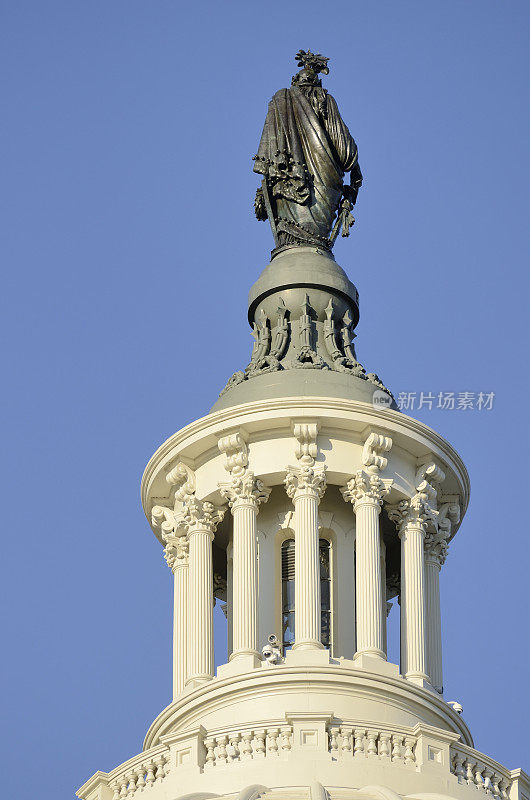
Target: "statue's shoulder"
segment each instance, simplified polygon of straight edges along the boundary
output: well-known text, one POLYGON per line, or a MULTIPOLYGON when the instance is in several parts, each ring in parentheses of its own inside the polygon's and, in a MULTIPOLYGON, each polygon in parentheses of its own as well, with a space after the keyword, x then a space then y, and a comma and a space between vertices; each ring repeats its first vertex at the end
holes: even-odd
POLYGON ((291 91, 287 88, 282 88, 275 92, 275 93, 272 98, 272 101, 279 99, 285 98, 287 94, 291 91))

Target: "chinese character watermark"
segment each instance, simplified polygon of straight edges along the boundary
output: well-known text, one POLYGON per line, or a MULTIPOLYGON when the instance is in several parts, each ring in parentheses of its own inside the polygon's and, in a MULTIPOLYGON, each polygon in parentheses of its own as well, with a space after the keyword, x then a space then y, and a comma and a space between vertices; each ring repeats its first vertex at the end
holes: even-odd
MULTIPOLYGON (((400 411, 409 411, 426 409, 431 410, 435 409, 446 410, 467 411, 471 410, 484 411, 492 410, 495 398, 495 392, 474 392, 470 391, 454 392, 441 392, 436 393, 420 391, 421 392, 401 392, 397 395, 396 404, 400 411)), ((380 401, 373 405, 383 405, 380 401)))

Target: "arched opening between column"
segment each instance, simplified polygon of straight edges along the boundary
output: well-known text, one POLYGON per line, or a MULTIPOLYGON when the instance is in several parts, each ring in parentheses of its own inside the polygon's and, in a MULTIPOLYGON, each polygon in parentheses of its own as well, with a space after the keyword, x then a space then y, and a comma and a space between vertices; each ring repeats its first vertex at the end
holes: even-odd
MULTIPOLYGON (((296 612, 295 605, 295 538, 288 538, 281 544, 281 593, 282 621, 282 644, 284 651, 290 649, 295 641, 296 612)), ((319 545, 320 583, 321 605, 321 641, 325 648, 332 648, 332 632, 333 628, 332 619, 333 610, 332 571, 332 544, 327 538, 320 538, 319 545)))
POLYGON ((295 639, 295 542, 294 538, 289 538, 284 541, 281 546, 281 584, 282 632, 282 644, 284 651, 290 649, 294 643, 295 639))
POLYGON ((401 582, 401 553, 400 542, 393 522, 388 517, 384 507, 381 516, 381 527, 385 550, 385 613, 387 661, 394 664, 400 665, 400 654, 401 642, 399 597, 401 582))
POLYGON ((215 668, 228 662, 230 644, 229 640, 228 619, 230 612, 231 599, 228 594, 231 587, 229 579, 227 551, 213 543, 213 584, 214 606, 213 612, 214 634, 214 660, 215 668))

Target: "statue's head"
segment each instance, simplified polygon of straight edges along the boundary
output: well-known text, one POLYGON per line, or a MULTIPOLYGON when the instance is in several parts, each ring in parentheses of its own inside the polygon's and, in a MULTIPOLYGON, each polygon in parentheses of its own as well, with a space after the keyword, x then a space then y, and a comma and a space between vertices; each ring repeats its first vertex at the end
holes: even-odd
POLYGON ((318 77, 318 73, 329 74, 329 69, 327 65, 329 58, 325 57, 320 54, 315 54, 310 51, 299 50, 295 57, 298 65, 301 69, 292 79, 292 85, 302 85, 321 86, 321 82, 318 77))

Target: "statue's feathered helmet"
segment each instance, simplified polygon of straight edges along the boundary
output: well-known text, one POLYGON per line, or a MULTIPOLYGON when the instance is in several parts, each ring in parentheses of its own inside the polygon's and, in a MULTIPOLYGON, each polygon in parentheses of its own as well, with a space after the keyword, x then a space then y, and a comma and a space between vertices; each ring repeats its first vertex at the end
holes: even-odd
POLYGON ((321 73, 326 75, 330 73, 327 64, 330 59, 319 54, 315 54, 310 50, 299 50, 295 57, 297 64, 301 69, 299 73, 293 77, 293 83, 303 84, 322 85, 317 75, 321 73))

